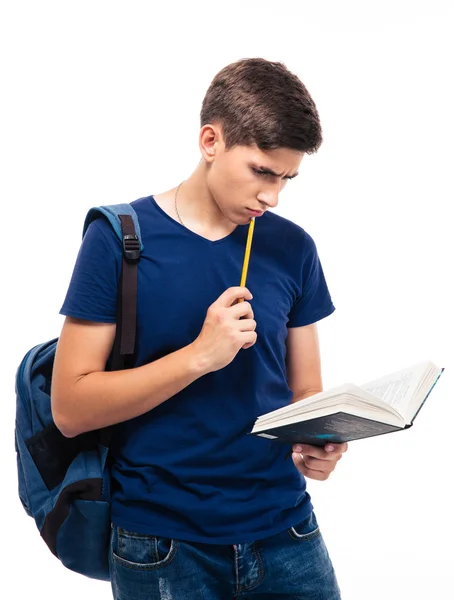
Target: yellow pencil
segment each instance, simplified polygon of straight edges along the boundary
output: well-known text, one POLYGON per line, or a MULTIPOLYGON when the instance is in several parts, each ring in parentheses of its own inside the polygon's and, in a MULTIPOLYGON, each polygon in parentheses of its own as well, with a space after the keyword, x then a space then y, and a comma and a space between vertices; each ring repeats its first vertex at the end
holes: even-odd
MULTIPOLYGON (((253 234, 255 222, 254 216, 250 221, 246 246, 243 264, 242 274, 241 279, 240 286, 246 286, 246 281, 248 268, 251 249, 252 243, 253 234)), ((243 302, 245 298, 239 298, 237 302, 243 302)))

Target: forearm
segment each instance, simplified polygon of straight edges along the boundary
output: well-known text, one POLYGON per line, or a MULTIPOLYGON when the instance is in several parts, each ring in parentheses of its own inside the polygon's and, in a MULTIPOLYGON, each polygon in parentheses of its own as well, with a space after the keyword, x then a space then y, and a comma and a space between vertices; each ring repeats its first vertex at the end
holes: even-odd
POLYGON ((302 392, 297 395, 294 395, 291 401, 291 403, 293 403, 298 402, 316 394, 322 391, 323 391, 321 386, 316 388, 315 388, 302 392))
POLYGON ((57 426, 66 437, 73 437, 81 433, 101 428, 122 422, 144 414, 175 395, 207 372, 206 366, 195 352, 192 344, 162 358, 140 367, 118 371, 105 371, 93 372, 80 377, 69 392, 69 398, 65 405, 65 414, 58 419, 54 417, 57 426))

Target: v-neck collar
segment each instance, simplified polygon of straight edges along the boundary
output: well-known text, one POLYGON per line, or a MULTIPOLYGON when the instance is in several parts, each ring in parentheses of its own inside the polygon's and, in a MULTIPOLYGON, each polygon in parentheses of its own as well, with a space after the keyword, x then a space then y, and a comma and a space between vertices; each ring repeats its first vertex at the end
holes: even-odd
POLYGON ((150 198, 152 204, 164 217, 182 230, 188 234, 197 238, 210 245, 217 245, 228 241, 244 229, 248 225, 238 225, 231 233, 224 237, 217 240, 211 240, 191 230, 172 217, 165 211, 161 207, 156 201, 153 195, 151 195, 150 198))

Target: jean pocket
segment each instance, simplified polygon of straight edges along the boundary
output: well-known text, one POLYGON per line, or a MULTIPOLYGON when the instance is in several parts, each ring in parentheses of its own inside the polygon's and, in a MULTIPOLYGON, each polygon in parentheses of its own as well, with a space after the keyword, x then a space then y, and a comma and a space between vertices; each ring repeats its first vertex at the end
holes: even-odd
POLYGON ((142 570, 148 570, 160 568, 171 562, 175 555, 177 550, 177 541, 169 538, 131 532, 119 527, 117 527, 113 537, 112 554, 114 561, 126 567, 142 570))
POLYGON ((296 525, 291 527, 287 530, 290 536, 294 539, 300 541, 309 541, 317 537, 321 534, 316 517, 313 511, 308 517, 296 525))

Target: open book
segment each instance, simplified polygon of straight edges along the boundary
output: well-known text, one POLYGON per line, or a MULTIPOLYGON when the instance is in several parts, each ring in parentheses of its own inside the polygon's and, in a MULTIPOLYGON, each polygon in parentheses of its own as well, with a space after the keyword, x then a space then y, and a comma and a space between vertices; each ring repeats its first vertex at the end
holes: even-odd
POLYGON ((329 442, 340 443, 406 429, 413 425, 414 420, 444 369, 437 368, 431 361, 426 361, 359 386, 349 383, 319 393, 258 417, 250 434, 289 443, 304 443, 322 446, 329 442))

